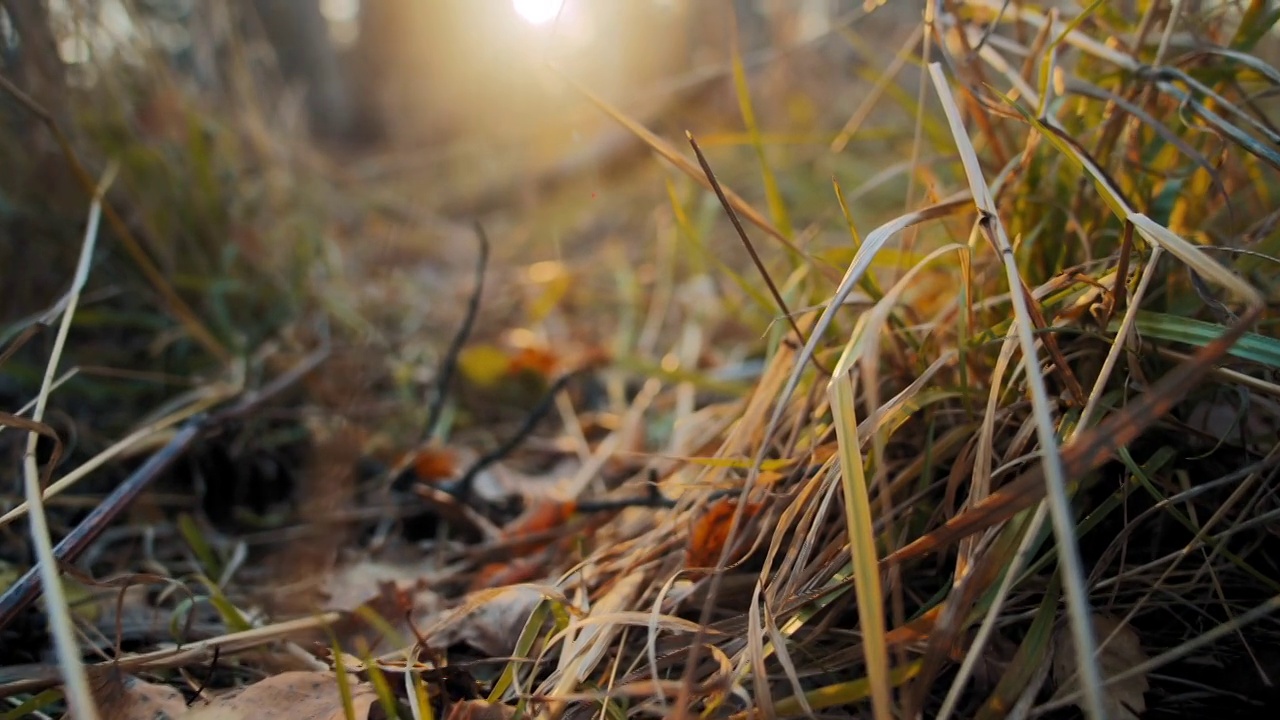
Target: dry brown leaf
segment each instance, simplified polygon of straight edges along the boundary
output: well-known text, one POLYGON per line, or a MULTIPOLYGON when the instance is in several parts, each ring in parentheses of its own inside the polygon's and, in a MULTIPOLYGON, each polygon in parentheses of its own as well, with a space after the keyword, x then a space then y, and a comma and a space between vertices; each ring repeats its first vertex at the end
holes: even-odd
MULTIPOLYGON (((1102 677, 1104 681, 1148 660, 1135 631, 1128 625, 1102 614, 1093 614, 1093 631, 1101 646, 1098 659, 1102 677)), ((1102 692, 1107 717, 1111 720, 1137 720, 1146 710, 1144 694, 1150 688, 1146 675, 1138 674, 1119 682, 1107 685, 1102 692)), ((1075 676, 1077 657, 1069 626, 1064 626, 1056 633, 1053 663, 1053 674, 1058 686, 1053 699, 1062 698, 1081 689, 1075 676)), ((1082 698, 1077 701, 1077 706, 1082 708, 1082 698)))
POLYGON ((338 567, 326 581, 322 591, 325 598, 324 609, 351 611, 366 603, 379 592, 379 588, 389 583, 398 591, 412 595, 415 621, 442 610, 445 604, 443 598, 426 587, 434 576, 433 560, 428 558, 402 562, 365 559, 338 567))
POLYGON ((1268 451, 1280 432, 1280 408, 1273 402, 1263 397, 1249 397, 1247 404, 1241 397, 1219 397, 1194 403, 1188 413, 1185 422, 1193 430, 1203 433, 1217 442, 1239 446, 1264 454, 1268 451))
POLYGON ((514 717, 515 709, 504 705, 491 703, 481 700, 468 700, 453 704, 445 720, 507 720, 514 717))
POLYGON ((464 608, 464 613, 452 615, 452 620, 436 627, 429 635, 434 646, 446 647, 463 642, 489 655, 500 657, 510 655, 529 617, 544 596, 537 590, 525 587, 514 587, 491 595, 470 607, 455 608, 452 613, 464 608))
POLYGON ((189 712, 183 694, 176 688, 166 685, 147 683, 135 677, 124 674, 115 668, 107 667, 92 673, 91 691, 98 708, 99 716, 108 720, 170 720, 184 716, 189 712))
MULTIPOLYGON (((336 676, 330 672, 290 671, 268 678, 233 693, 214 698, 209 705, 182 716, 183 720, 255 720, 259 718, 288 718, 292 720, 346 720, 336 676)), ((373 687, 367 683, 358 683, 353 680, 351 686, 354 715, 359 720, 367 719, 371 706, 378 700, 373 687)))
POLYGON ((345 611, 348 615, 322 633, 318 631, 310 638, 324 647, 332 641, 325 632, 333 632, 341 647, 358 647, 363 642, 366 646, 375 647, 382 643, 407 643, 413 640, 413 625, 427 622, 445 607, 444 599, 429 589, 432 569, 426 561, 400 562, 364 559, 335 569, 325 583, 323 589, 323 609, 345 611), (387 633, 388 627, 400 634, 387 633), (376 616, 382 622, 372 622, 376 616))

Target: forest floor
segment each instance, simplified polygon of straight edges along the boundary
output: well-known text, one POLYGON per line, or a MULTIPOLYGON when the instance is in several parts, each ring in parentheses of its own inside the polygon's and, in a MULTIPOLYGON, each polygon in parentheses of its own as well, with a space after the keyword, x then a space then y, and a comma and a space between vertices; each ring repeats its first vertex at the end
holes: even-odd
POLYGON ((1273 9, 1148 12, 1132 16, 1099 2, 1077 17, 975 0, 931 25, 866 24, 856 15, 804 49, 753 66, 732 52, 721 77, 642 117, 575 89, 601 140, 589 155, 529 165, 519 149, 471 138, 445 149, 320 147, 269 100, 282 91, 265 74, 208 102, 158 66, 78 90, 65 115, 5 84, 14 131, 4 138, 0 319, 0 717, 211 717, 932 717, 1250 717, 1280 701, 1280 325, 1280 137, 1273 9))

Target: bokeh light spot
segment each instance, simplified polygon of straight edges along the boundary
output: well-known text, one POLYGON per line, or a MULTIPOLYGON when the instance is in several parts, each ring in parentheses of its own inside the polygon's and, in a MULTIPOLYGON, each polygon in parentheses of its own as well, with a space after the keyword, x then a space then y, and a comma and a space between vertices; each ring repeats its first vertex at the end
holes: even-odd
POLYGON ((564 0, 512 0, 514 10, 521 18, 534 25, 541 25, 554 20, 559 13, 564 0))

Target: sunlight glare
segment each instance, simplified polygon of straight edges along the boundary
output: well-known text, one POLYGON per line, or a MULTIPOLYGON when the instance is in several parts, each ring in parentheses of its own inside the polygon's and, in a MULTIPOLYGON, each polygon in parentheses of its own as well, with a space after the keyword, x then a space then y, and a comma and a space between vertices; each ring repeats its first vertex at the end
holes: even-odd
POLYGON ((554 20, 559 13, 564 0, 512 0, 512 4, 515 11, 522 19, 534 25, 541 25, 554 20))

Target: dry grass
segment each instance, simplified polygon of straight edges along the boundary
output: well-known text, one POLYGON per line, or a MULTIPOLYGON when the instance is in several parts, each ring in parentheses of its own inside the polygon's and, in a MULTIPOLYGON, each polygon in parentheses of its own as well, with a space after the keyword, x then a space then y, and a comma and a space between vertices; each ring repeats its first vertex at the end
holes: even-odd
MULTIPOLYGON (((612 198, 584 210, 582 187, 568 181, 531 216, 499 212, 484 219, 501 248, 485 279, 477 335, 440 414, 422 406, 423 370, 447 351, 441 329, 461 324, 467 284, 444 281, 471 268, 473 239, 447 222, 429 225, 387 190, 344 187, 342 172, 321 173, 292 197, 277 185, 323 163, 302 150, 264 158, 267 113, 243 97, 244 116, 212 136, 241 155, 172 142, 178 165, 121 164, 141 226, 202 227, 191 248, 152 246, 191 310, 155 303, 193 389, 135 409, 144 420, 94 432, 152 448, 183 418, 293 368, 318 346, 333 360, 277 407, 321 449, 305 469, 306 507, 287 522, 226 529, 164 520, 190 549, 119 560, 121 568, 181 579, 195 596, 174 613, 207 603, 228 632, 175 651, 125 654, 128 668, 177 668, 223 652, 270 649, 237 667, 277 670, 310 654, 281 638, 337 619, 294 620, 310 606, 302 589, 342 559, 348 567, 399 556, 417 539, 429 562, 413 566, 442 604, 415 608, 425 646, 474 632, 499 632, 512 654, 487 679, 488 701, 520 712, 559 717, 1031 717, 1078 711, 1094 716, 1196 716, 1206 707, 1268 702, 1262 678, 1280 676, 1280 547, 1274 538, 1280 425, 1276 197, 1280 131, 1271 122, 1280 75, 1262 59, 1277 15, 1255 2, 1236 14, 1151 3, 1134 16, 1097 1, 1073 18, 1020 3, 974 0, 929 13, 912 43, 866 70, 867 99, 844 117, 817 116, 807 145, 774 144, 767 129, 786 120, 761 109, 842 91, 807 79, 782 98, 753 96, 754 75, 734 50, 727 73, 738 104, 739 145, 693 127, 698 157, 580 87, 581 92, 655 151, 612 198), (560 501, 554 522, 518 530, 510 508, 420 478, 414 495, 383 472, 369 482, 356 477, 350 455, 387 458, 422 439, 422 422, 455 453, 499 446, 530 412, 556 372, 500 380, 502 329, 507 339, 545 350, 572 378, 546 397, 560 429, 503 458, 491 474, 526 472, 517 494, 531 516, 541 500, 560 501), (175 206, 147 193, 153 170, 214 182, 218 163, 237 176, 175 206), (223 234, 262 237, 248 267, 219 265, 210 207, 223 234), (353 240, 399 232, 424 277, 388 242, 373 250, 353 240), (430 520, 415 536, 404 515, 430 520), (553 251, 530 238, 555 236, 553 251)), ((397 649, 379 648, 384 669, 425 652, 386 617, 380 627, 397 649)), ((276 429, 262 414, 230 432, 240 454, 276 429)), ((422 682, 404 681, 413 717, 431 713, 422 682)), ((91 445, 75 463, 101 465, 124 450, 91 445)), ((861 44, 856 12, 827 41, 861 44)), ((126 333, 105 320, 94 343, 126 333)), ((29 678, 0 686, 25 693, 40 685, 29 678)), ((372 646, 342 647, 373 661, 372 646)))

